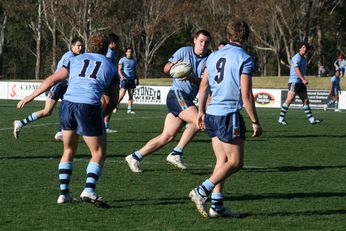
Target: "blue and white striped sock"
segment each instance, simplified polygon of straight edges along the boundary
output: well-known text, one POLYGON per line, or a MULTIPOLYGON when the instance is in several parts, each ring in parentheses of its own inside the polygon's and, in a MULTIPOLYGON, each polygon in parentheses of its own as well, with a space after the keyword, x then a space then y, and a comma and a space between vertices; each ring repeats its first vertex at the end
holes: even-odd
POLYGON ((63 195, 69 194, 69 187, 70 179, 72 174, 73 164, 70 162, 62 162, 61 164, 60 162, 58 168, 59 170, 60 194, 63 195))
POLYGON ((25 119, 21 120, 22 126, 24 126, 31 122, 36 120, 40 118, 38 116, 35 112, 33 113, 27 117, 25 119))
POLYGON ((143 157, 139 151, 138 149, 137 151, 135 151, 132 155, 132 157, 138 161, 140 161, 144 158, 143 157))
POLYGON ((96 184, 96 183, 100 176, 102 172, 102 166, 95 162, 89 162, 87 169, 87 177, 85 186, 85 190, 90 193, 93 192, 95 192, 96 184))
POLYGON ((183 155, 183 149, 177 146, 177 147, 174 148, 172 154, 173 155, 183 155))
POLYGON ((215 187, 215 185, 208 179, 204 181, 197 189, 199 195, 203 197, 205 197, 209 196, 212 191, 215 187))
POLYGON ((219 211, 223 209, 224 207, 223 203, 224 199, 224 195, 221 193, 212 193, 211 198, 211 209, 212 207, 215 211, 219 211))

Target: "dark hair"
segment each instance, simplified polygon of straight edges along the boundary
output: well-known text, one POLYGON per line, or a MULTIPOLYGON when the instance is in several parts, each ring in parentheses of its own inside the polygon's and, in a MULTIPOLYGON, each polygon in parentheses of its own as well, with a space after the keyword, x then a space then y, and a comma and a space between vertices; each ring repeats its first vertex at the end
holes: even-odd
POLYGON ((250 31, 248 24, 243 20, 238 18, 235 18, 231 19, 227 26, 227 35, 229 39, 235 42, 238 42, 242 43, 246 41, 248 39, 250 31))
POLYGON ((133 48, 131 47, 126 47, 124 51, 124 54, 126 54, 127 50, 131 50, 133 53, 133 48))
POLYGON ((227 43, 223 41, 222 41, 220 42, 219 42, 218 46, 222 46, 220 45, 225 46, 227 43))
POLYGON ((109 43, 114 42, 114 43, 118 43, 120 39, 119 36, 113 33, 110 33, 108 36, 109 43))
POLYGON ((300 42, 299 45, 298 49, 299 49, 303 46, 305 46, 307 49, 308 51, 310 48, 310 46, 308 42, 304 41, 300 42))
POLYGON ((194 38, 196 38, 201 34, 207 37, 211 40, 212 38, 210 32, 209 32, 206 30, 200 30, 196 32, 194 36, 194 38))
POLYGON ((80 42, 83 46, 84 42, 83 39, 80 37, 75 37, 71 40, 70 44, 73 45, 74 45, 78 42, 80 42))
POLYGON ((108 47, 109 42, 108 38, 105 34, 101 33, 96 33, 92 35, 91 35, 89 39, 88 40, 88 51, 93 53, 106 54, 108 47))

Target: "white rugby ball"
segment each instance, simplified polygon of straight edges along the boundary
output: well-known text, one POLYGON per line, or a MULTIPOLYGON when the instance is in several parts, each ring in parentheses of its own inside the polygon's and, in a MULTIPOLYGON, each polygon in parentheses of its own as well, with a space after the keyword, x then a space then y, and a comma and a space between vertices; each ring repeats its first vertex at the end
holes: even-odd
POLYGON ((183 78, 187 76, 191 72, 192 68, 191 64, 188 63, 180 62, 171 67, 169 74, 174 78, 183 78))

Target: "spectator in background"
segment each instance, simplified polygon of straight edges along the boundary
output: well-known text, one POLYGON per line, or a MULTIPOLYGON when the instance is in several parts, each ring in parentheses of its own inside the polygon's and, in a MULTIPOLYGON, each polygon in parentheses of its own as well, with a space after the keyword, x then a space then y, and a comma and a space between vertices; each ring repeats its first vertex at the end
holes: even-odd
POLYGON ((337 60, 334 63, 335 70, 339 70, 340 71, 340 75, 341 77, 346 76, 345 70, 346 68, 346 60, 344 59, 342 54, 340 53, 338 56, 337 60))
POLYGON ((327 66, 323 65, 321 65, 319 69, 318 77, 324 77, 328 76, 329 70, 329 68, 327 66))

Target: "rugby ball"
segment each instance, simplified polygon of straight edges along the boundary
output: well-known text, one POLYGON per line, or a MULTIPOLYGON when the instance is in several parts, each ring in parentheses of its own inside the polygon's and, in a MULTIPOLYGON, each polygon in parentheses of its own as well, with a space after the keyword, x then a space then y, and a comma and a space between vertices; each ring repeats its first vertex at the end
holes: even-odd
POLYGON ((171 77, 176 78, 183 78, 187 76, 191 72, 192 68, 191 64, 182 62, 180 62, 171 67, 170 71, 169 73, 171 77))

